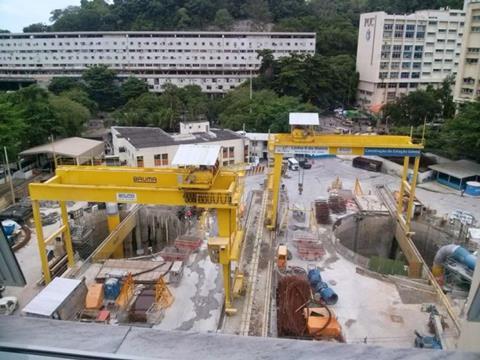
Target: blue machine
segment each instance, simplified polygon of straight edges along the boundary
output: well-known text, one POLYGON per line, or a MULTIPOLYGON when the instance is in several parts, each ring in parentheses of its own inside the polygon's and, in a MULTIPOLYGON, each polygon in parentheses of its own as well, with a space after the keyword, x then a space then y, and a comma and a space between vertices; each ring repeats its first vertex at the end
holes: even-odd
POLYGON ((476 260, 477 260, 476 256, 472 254, 466 249, 460 246, 458 246, 452 255, 453 258, 460 263, 465 265, 466 266, 471 270, 475 270, 476 260))
POLYGON ((320 272, 319 268, 315 268, 308 271, 308 279, 311 286, 314 290, 316 294, 317 292, 323 300, 327 305, 333 305, 337 303, 338 299, 338 295, 329 287, 327 283, 323 281, 320 272))
POLYGON ((414 344, 416 348, 435 349, 442 349, 441 343, 440 343, 439 339, 435 336, 426 336, 422 335, 416 331, 415 332, 416 337, 414 343, 414 344))
POLYGON ((115 278, 109 278, 105 281, 104 290, 104 295, 105 299, 110 300, 115 300, 118 296, 120 292, 120 283, 119 279, 115 278))

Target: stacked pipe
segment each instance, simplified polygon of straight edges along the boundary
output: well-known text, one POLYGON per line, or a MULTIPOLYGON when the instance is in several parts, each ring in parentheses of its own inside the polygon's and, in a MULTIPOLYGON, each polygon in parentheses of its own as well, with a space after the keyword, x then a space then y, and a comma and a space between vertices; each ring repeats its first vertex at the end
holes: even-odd
POLYGON ((285 276, 280 279, 277 288, 277 329, 279 337, 286 336, 304 336, 306 329, 306 320, 304 316, 302 308, 304 307, 311 297, 311 291, 309 283, 304 276, 285 276))
POLYGON ((346 212, 346 204, 345 199, 336 192, 331 192, 329 196, 328 203, 329 206, 332 212, 333 213, 337 214, 341 214, 346 212))
POLYGON ((337 303, 338 299, 338 295, 329 287, 327 283, 323 281, 320 272, 319 268, 315 268, 308 271, 308 278, 310 285, 315 292, 319 295, 326 305, 333 305, 337 303))
POLYGON ((316 219, 318 224, 329 224, 330 222, 330 212, 328 202, 326 199, 320 198, 315 200, 315 211, 316 219))

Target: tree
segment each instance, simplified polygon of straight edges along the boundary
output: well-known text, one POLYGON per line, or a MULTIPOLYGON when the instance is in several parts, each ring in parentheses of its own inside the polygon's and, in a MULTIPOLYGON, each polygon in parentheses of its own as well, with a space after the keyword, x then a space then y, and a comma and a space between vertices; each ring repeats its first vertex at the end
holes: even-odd
POLYGON ((269 81, 273 78, 274 72, 275 59, 274 58, 273 51, 270 49, 263 49, 265 50, 261 50, 257 51, 257 58, 261 58, 261 65, 259 71, 262 76, 268 81, 269 81))
POLYGON ((188 10, 184 8, 180 8, 177 12, 176 17, 176 25, 179 30, 182 30, 187 29, 190 27, 192 20, 188 14, 188 10))
POLYGON ((208 111, 208 98, 206 94, 202 92, 202 90, 199 86, 195 85, 188 85, 182 88, 177 88, 180 100, 182 104, 181 106, 181 110, 183 118, 188 121, 197 121, 201 120, 205 118, 208 111))
POLYGON ((22 141, 22 148, 38 145, 44 143, 52 133, 57 136, 54 115, 51 107, 49 103, 49 95, 48 91, 35 85, 31 85, 12 93, 7 94, 7 101, 11 103, 17 110, 23 120, 28 131, 24 134, 25 138, 22 141))
POLYGON ((255 89, 273 89, 277 94, 298 97, 305 102, 309 102, 321 108, 332 108, 342 105, 347 106, 353 103, 358 79, 358 75, 355 70, 355 61, 351 56, 341 55, 332 57, 303 55, 293 55, 275 60, 269 52, 261 52, 262 60, 260 75, 254 82, 255 89))
POLYGON ((49 31, 50 27, 47 25, 43 23, 36 23, 32 24, 23 28, 23 32, 26 33, 45 32, 49 31))
POLYGON ((275 21, 278 21, 279 19, 303 16, 307 14, 307 3, 303 0, 269 0, 269 7, 275 21))
POLYGON ((98 104, 94 101, 90 99, 87 92, 81 88, 79 87, 75 87, 68 90, 64 91, 59 94, 59 95, 70 99, 82 105, 88 109, 91 113, 95 113, 98 109, 98 104))
POLYGON ((220 105, 219 114, 219 121, 222 126, 234 130, 241 130, 244 124, 247 131, 266 132, 270 130, 272 132, 285 132, 289 131, 288 118, 290 112, 300 111, 318 111, 315 107, 310 104, 302 103, 298 98, 286 96, 280 97, 271 90, 262 90, 255 93, 252 100, 250 100, 249 91, 245 86, 234 90, 227 94, 220 105))
POLYGON ((459 157, 470 158, 480 162, 480 102, 476 101, 474 102, 463 105, 458 115, 453 119, 448 120, 442 132, 443 133, 446 145, 445 148, 448 149, 450 156, 457 158, 459 157))
POLYGON ((60 94, 60 93, 71 89, 76 87, 80 87, 81 86, 78 79, 70 77, 54 77, 50 82, 48 86, 48 90, 51 92, 56 95, 60 94))
POLYGON ((452 86, 455 80, 454 76, 449 76, 443 80, 442 85, 438 89, 434 90, 434 95, 440 103, 442 108, 441 116, 444 120, 453 118, 455 114, 456 109, 452 93, 452 86))
POLYGON ((187 0, 184 5, 188 12, 192 20, 192 24, 197 28, 203 28, 213 20, 213 16, 215 13, 216 7, 212 0, 187 0))
POLYGON ((214 24, 219 28, 223 30, 227 30, 231 29, 234 20, 232 16, 230 14, 227 9, 220 9, 216 12, 215 17, 214 24))
POLYGON ((90 117, 90 113, 88 109, 80 103, 76 102, 65 96, 50 96, 49 103, 51 106, 53 115, 55 119, 55 133, 61 136, 67 136, 67 137, 80 135, 86 123, 90 117))
POLYGON ((167 128, 169 125, 171 114, 169 109, 164 107, 160 100, 160 96, 156 94, 148 92, 130 100, 121 108, 114 113, 114 118, 117 119, 120 125, 131 126, 155 126, 163 128, 167 128))
POLYGON ((27 131, 27 125, 22 117, 20 108, 13 105, 3 93, 0 97, 0 144, 6 147, 10 159, 15 159, 18 153, 24 148, 25 140, 25 135, 27 131))
POLYGON ((264 0, 248 0, 245 6, 246 13, 250 19, 252 19, 257 27, 260 29, 264 29, 266 24, 271 21, 271 14, 269 10, 268 3, 264 0))
POLYGON ((145 81, 139 79, 134 77, 130 77, 121 84, 120 91, 123 101, 127 102, 131 99, 135 98, 147 92, 148 92, 148 87, 145 81))
POLYGON ((104 65, 97 65, 90 68, 83 73, 82 78, 84 80, 87 92, 90 98, 98 104, 100 110, 113 110, 115 106, 119 103, 119 90, 116 84, 116 72, 104 65))
POLYGON ((442 110, 441 104, 437 100, 433 92, 424 90, 418 90, 400 97, 397 101, 386 104, 383 108, 384 117, 388 117, 395 125, 417 126, 421 125, 425 122, 431 122, 439 116, 442 110))

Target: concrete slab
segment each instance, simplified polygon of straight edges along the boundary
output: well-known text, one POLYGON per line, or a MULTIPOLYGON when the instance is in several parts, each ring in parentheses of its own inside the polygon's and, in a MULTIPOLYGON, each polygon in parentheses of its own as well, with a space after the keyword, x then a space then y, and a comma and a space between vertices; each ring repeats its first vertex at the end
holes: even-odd
POLYGON ((223 289, 222 274, 219 265, 211 262, 208 254, 206 241, 201 246, 198 252, 190 255, 188 263, 184 269, 184 273, 182 279, 177 287, 169 286, 175 300, 171 306, 165 312, 165 316, 161 322, 153 328, 165 330, 188 330, 205 332, 212 331, 216 331, 221 314, 223 303, 223 289))
POLYGON ((67 349, 113 353, 119 348, 126 335, 130 331, 130 327, 98 326, 90 326, 84 323, 55 320, 48 320, 33 318, 10 316, 11 317, 0 316, 0 342, 4 342, 34 346, 52 346, 67 349))
POLYGON ((100 352, 106 355, 113 354, 122 359, 138 358, 183 360, 216 359, 242 360, 246 359, 285 360, 294 358, 301 359, 316 359, 323 358, 332 360, 341 359, 407 359, 420 360, 433 359, 478 359, 480 354, 416 349, 394 349, 365 345, 349 345, 326 342, 234 336, 228 335, 156 330, 128 327, 116 327, 94 324, 81 324, 72 322, 15 317, 0 317, 0 346, 16 346, 23 350, 35 348, 52 348, 75 354, 76 351, 100 352))

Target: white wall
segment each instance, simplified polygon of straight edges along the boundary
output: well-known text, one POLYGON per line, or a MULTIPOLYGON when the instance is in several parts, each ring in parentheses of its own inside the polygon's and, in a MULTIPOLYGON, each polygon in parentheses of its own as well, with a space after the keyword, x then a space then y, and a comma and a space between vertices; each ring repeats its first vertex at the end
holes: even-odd
MULTIPOLYGON (((134 154, 134 160, 131 161, 132 166, 137 166, 136 161, 136 156, 143 156, 144 163, 144 167, 154 167, 154 154, 168 154, 168 165, 170 165, 180 145, 174 145, 172 146, 168 146, 148 148, 144 148, 136 150, 134 154)), ((244 143, 243 139, 236 139, 234 140, 230 140, 214 142, 201 143, 207 145, 220 145, 223 147, 234 147, 234 156, 233 158, 221 159, 220 165, 222 166, 223 160, 231 160, 233 159, 235 164, 242 163, 244 162, 244 143)))

